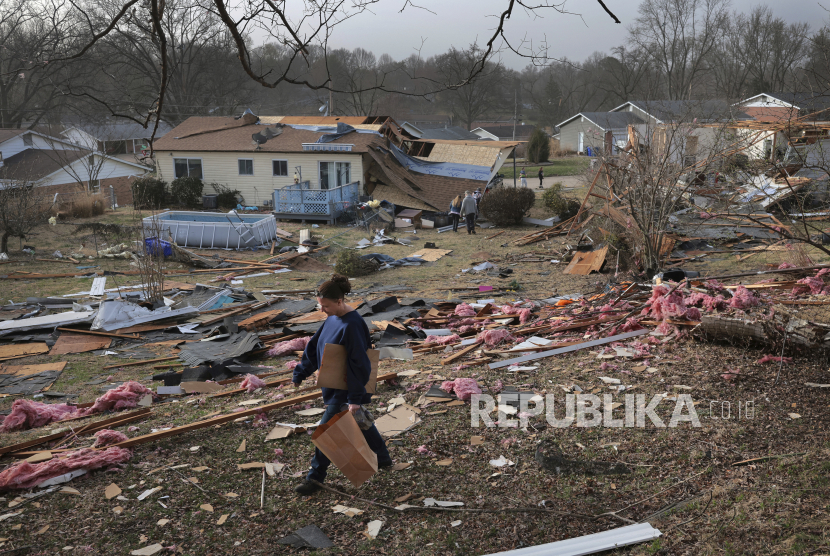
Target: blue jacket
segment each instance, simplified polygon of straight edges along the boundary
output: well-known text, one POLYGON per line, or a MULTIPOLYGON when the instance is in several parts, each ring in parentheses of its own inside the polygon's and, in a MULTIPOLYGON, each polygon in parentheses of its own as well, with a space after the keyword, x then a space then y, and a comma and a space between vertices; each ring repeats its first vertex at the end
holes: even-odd
POLYGON ((370 332, 362 317, 355 311, 350 311, 342 317, 329 316, 312 338, 305 349, 300 364, 293 370, 293 382, 300 383, 318 369, 326 343, 344 345, 348 352, 347 368, 347 382, 348 390, 322 388, 324 404, 329 405, 336 404, 341 405, 346 403, 362 405, 370 402, 372 395, 366 392, 365 386, 369 380, 371 372, 371 363, 366 353, 371 344, 370 332))

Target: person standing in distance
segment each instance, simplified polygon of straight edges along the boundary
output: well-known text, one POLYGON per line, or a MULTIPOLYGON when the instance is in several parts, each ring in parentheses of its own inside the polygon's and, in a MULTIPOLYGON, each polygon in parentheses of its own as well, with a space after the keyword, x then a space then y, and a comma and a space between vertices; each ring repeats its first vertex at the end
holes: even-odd
POLYGON ((521 183, 521 187, 527 187, 527 175, 526 168, 523 166, 520 172, 521 183))
POLYGON ((449 213, 450 219, 452 223, 453 228, 453 232, 458 232, 458 225, 460 217, 462 203, 463 201, 462 197, 458 195, 451 201, 449 213))
POLYGON ((543 181, 544 175, 542 166, 541 168, 540 166, 538 175, 539 181, 539 189, 543 189, 543 181))
MULTIPOLYGON (((372 395, 364 389, 371 375, 371 363, 366 352, 371 346, 369 330, 362 317, 344 301, 344 296, 352 290, 348 277, 336 274, 318 288, 317 299, 322 311, 327 315, 327 319, 306 346, 300 364, 295 367, 292 380, 295 387, 299 387, 302 381, 318 369, 326 343, 344 345, 347 353, 347 390, 322 388, 323 399, 326 409, 321 420, 322 425, 347 408, 353 415, 362 410, 362 406, 371 402, 372 395)), ((311 495, 322 488, 312 481, 324 482, 331 461, 317 447, 311 462, 311 468, 305 480, 294 489, 300 495, 311 495)), ((370 448, 377 454, 379 468, 392 466, 393 462, 382 437, 373 423, 370 428, 362 432, 370 448)))
POLYGON ((462 203, 461 213, 465 218, 466 225, 468 234, 476 234, 475 229, 475 224, 477 213, 477 207, 475 199, 469 191, 465 191, 465 197, 462 203))

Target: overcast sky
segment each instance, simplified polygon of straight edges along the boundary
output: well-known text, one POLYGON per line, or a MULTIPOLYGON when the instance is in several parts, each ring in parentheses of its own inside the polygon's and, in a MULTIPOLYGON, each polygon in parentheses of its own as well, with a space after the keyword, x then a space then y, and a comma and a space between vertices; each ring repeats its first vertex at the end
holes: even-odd
MULTIPOLYGON (((330 48, 364 48, 379 56, 385 52, 397 60, 405 58, 419 49, 423 38, 422 56, 427 57, 444 52, 452 46, 463 48, 477 40, 481 45, 488 40, 498 20, 488 16, 506 8, 507 0, 415 0, 416 4, 436 13, 409 6, 399 13, 406 0, 383 0, 371 8, 373 13, 364 13, 337 26, 330 42, 330 48)), ((606 4, 621 20, 623 24, 615 24, 595 0, 569 0, 566 5, 567 9, 580 15, 565 15, 549 10, 542 12, 542 17, 535 17, 519 10, 507 24, 507 36, 518 44, 524 36, 536 42, 546 39, 552 56, 581 60, 595 51, 607 51, 624 42, 627 28, 636 16, 637 2, 630 0, 605 0, 606 4)), ((828 21, 828 13, 814 0, 767 1, 775 14, 789 22, 808 21, 814 31, 828 21)), ((747 12, 760 3, 756 0, 732 0, 732 10, 747 12)), ((510 67, 521 70, 528 62, 514 55, 504 54, 502 60, 510 67)))

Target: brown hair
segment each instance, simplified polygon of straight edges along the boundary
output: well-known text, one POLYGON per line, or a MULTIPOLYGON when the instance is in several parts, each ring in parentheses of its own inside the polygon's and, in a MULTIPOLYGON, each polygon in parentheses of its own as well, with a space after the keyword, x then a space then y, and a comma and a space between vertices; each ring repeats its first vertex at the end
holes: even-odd
POLYGON ((320 285, 317 291, 317 297, 334 300, 338 300, 343 299, 345 295, 351 291, 351 285, 349 280, 346 276, 339 274, 333 274, 330 280, 327 281, 320 285))

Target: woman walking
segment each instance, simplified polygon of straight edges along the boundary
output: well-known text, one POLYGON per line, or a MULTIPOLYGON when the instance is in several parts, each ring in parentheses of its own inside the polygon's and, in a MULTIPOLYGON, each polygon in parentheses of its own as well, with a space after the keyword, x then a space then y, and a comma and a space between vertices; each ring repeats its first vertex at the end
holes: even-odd
POLYGON ((458 232, 458 225, 460 217, 463 200, 459 194, 451 201, 449 213, 453 228, 453 232, 458 232))
MULTIPOLYGON (((323 325, 312 338, 305 349, 300 364, 295 367, 292 380, 295 387, 299 387, 302 381, 318 369, 326 344, 338 344, 346 347, 347 390, 322 387, 322 395, 326 409, 320 424, 326 423, 342 411, 348 409, 354 416, 363 411, 362 405, 370 403, 372 395, 364 389, 371 375, 371 364, 367 352, 371 345, 369 330, 362 317, 351 307, 345 304, 344 296, 352 290, 347 277, 335 273, 329 281, 324 282, 317 290, 317 299, 322 311, 328 316, 323 325)), ((310 470, 305 480, 294 489, 300 495, 310 495, 322 488, 313 481, 321 483, 325 480, 330 461, 320 450, 315 448, 310 470)), ((362 432, 370 448, 378 455, 378 467, 390 467, 393 463, 384 441, 373 423, 370 428, 362 432)))

